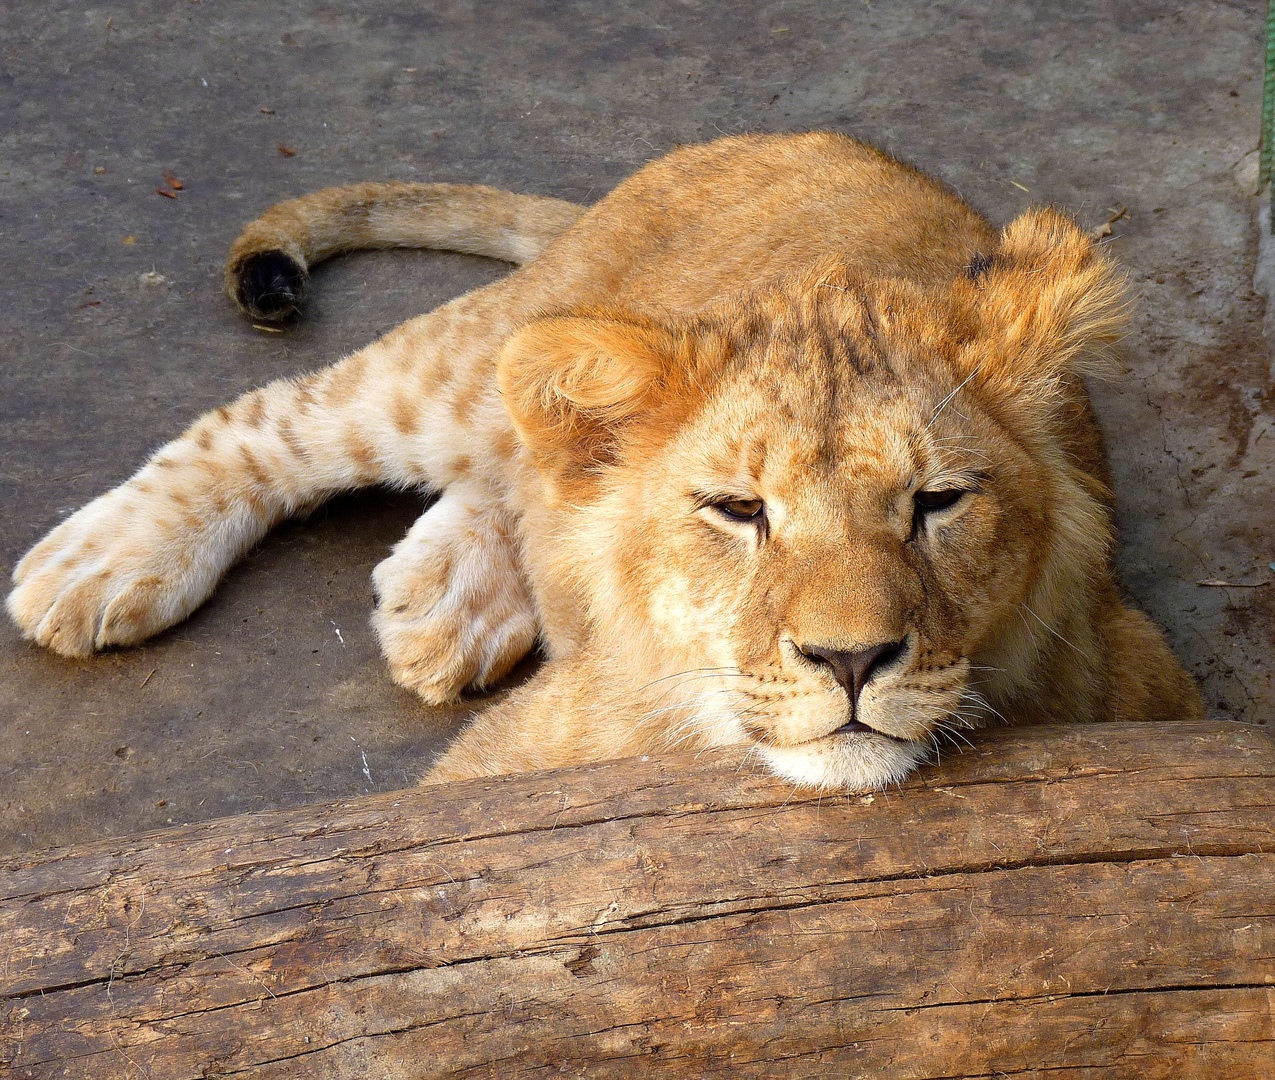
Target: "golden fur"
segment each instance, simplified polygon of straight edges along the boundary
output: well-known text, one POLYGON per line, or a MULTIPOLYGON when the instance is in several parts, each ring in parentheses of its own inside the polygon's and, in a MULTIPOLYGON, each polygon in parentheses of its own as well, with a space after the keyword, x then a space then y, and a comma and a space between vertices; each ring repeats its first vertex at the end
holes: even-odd
POLYGON ((435 781, 684 747, 747 745, 778 774, 829 788, 871 788, 905 775, 943 729, 1009 722, 1198 717, 1199 694, 1150 622, 1120 601, 1113 576, 1110 477, 1081 376, 1101 368, 1123 317, 1122 275, 1065 216, 1030 210, 998 233, 947 189, 875 149, 833 134, 734 137, 677 151, 643 169, 591 209, 472 187, 361 184, 281 204, 247 229, 232 251, 227 281, 241 305, 268 317, 298 303, 308 267, 335 250, 393 244, 455 248, 526 263, 509 277, 416 319, 322 373, 272 384, 202 418, 129 480, 56 528, 18 566, 8 608, 27 636, 67 656, 138 641, 189 614, 228 567, 277 520, 345 488, 380 482, 422 486, 442 494, 374 574, 379 604, 373 620, 395 679, 438 702, 498 679, 540 639, 549 660, 531 681, 474 720, 427 777, 435 781))

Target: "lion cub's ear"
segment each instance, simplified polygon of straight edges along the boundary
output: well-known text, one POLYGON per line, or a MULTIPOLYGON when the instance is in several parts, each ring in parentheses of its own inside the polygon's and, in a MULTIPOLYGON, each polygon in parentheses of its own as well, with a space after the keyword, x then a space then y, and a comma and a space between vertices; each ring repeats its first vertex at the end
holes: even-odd
POLYGON ((497 363, 497 381, 506 408, 522 441, 532 450, 542 474, 554 484, 595 473, 598 467, 614 461, 621 435, 633 420, 648 410, 656 394, 670 390, 669 377, 676 369, 677 345, 669 332, 653 324, 621 317, 591 315, 541 318, 516 331, 506 342, 497 363))
POLYGON ((1128 312, 1124 274, 1068 217, 1047 208, 1026 211, 1003 229, 999 246, 989 261, 981 258, 971 271, 975 305, 981 329, 976 343, 978 371, 993 380, 1041 386, 1052 384, 1066 374, 1110 374, 1112 367, 1112 347, 1120 337, 1128 312))

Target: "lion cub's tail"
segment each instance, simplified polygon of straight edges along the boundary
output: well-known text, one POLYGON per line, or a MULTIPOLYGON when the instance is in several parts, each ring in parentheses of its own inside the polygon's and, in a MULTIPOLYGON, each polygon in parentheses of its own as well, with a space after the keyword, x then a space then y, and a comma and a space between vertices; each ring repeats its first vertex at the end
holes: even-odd
POLYGON ((366 248, 421 247, 483 255, 521 265, 533 259, 584 212, 584 207, 557 199, 522 195, 477 185, 391 183, 367 183, 326 189, 275 205, 245 228, 231 248, 225 271, 227 290, 241 310, 257 319, 280 320, 299 312, 306 291, 309 268, 337 253, 366 248))

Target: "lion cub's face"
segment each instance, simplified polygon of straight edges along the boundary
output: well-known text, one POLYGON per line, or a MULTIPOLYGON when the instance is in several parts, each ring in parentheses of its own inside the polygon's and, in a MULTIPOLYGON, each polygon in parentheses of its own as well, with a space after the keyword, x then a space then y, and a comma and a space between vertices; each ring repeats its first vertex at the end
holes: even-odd
MULTIPOLYGON (((980 310, 982 283, 954 285, 953 296, 937 296, 897 282, 853 283, 836 274, 783 287, 685 327, 593 316, 542 323, 528 342, 540 362, 538 381, 519 382, 517 342, 502 360, 502 388, 564 518, 564 550, 591 618, 589 647, 604 649, 620 671, 634 674, 644 722, 664 726, 669 742, 750 743, 777 773, 809 785, 863 788, 901 777, 922 757, 939 729, 973 725, 991 713, 983 692, 1019 661, 1025 602, 1058 559, 1058 506, 1097 537, 1091 549, 1067 557, 1101 558, 1105 534, 1101 509, 1058 463, 1051 393, 1072 375, 1028 353, 1073 359, 1078 349, 1055 340, 1041 353, 1025 313, 1016 321, 980 310), (560 349, 552 382, 544 383, 544 357, 560 349)), ((1064 331, 1051 308, 1047 332, 1064 331)))
POLYGON ((640 648, 676 657, 676 671, 703 671, 699 680, 674 679, 665 703, 692 700, 695 724, 734 726, 780 774, 805 783, 858 787, 910 769, 940 727, 970 724, 985 716, 979 668, 992 631, 1026 594, 1042 528, 1037 469, 985 410, 934 341, 925 350, 905 335, 874 343, 847 329, 841 304, 816 297, 765 322, 752 339, 734 343, 701 407, 657 454, 633 453, 599 514, 614 545, 612 600, 647 630, 640 648))

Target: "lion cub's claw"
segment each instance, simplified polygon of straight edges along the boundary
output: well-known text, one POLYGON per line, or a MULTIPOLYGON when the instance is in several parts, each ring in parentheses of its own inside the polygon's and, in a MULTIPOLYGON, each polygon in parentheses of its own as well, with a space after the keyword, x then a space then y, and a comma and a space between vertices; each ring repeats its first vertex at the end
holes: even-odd
POLYGON ((481 689, 497 681, 531 650, 538 632, 536 613, 518 564, 507 516, 486 506, 475 494, 448 489, 373 573, 378 602, 372 621, 394 680, 434 705, 456 700, 466 689, 481 689))

